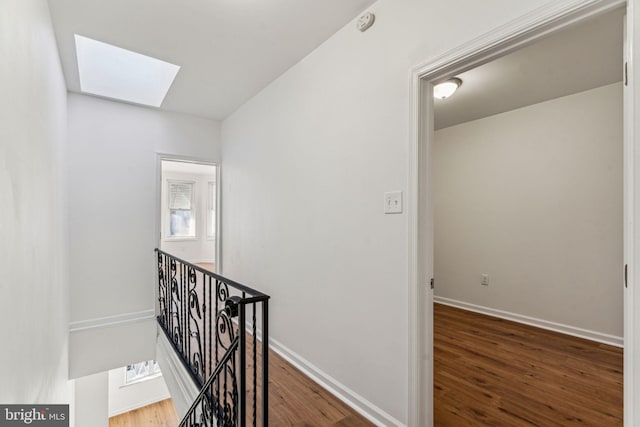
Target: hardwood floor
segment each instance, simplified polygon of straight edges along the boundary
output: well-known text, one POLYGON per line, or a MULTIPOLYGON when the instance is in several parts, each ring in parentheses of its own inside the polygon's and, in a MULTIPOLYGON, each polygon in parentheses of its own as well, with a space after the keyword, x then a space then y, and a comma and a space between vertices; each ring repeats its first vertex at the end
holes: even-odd
MULTIPOLYGON (((269 415, 270 426, 277 427, 291 426, 296 427, 366 427, 374 425, 313 381, 278 355, 271 351, 269 357, 270 380, 269 385, 270 410, 269 415)), ((175 427, 179 424, 171 398, 109 419, 109 427, 175 427)), ((248 415, 248 425, 252 425, 252 418, 248 415)), ((247 414, 251 413, 250 407, 247 414)), ((259 419, 257 425, 261 425, 259 419)))
POLYGON ((213 272, 215 272, 215 268, 214 263, 209 263, 204 262, 200 263, 194 263, 194 265, 195 265, 210 271, 213 272))
POLYGON ((436 426, 575 426, 621 426, 623 417, 623 353, 622 349, 439 304, 434 304, 434 417, 436 426))
MULTIPOLYGON (((274 352, 270 350, 269 355, 269 425, 277 427, 293 426, 298 427, 314 427, 320 426, 353 427, 370 426, 374 425, 317 384, 274 352)), ((247 335, 247 378, 252 379, 254 368, 251 355, 253 350, 252 336, 247 335)), ((250 380, 247 385, 248 389, 247 425, 253 425, 253 386, 250 380)), ((257 378, 261 378, 262 355, 262 347, 261 342, 257 340, 256 349, 256 362, 258 369, 257 378)), ((261 413, 261 390, 258 386, 257 402, 258 426, 262 424, 259 418, 261 413)), ((213 271, 213 263, 196 263, 200 267, 213 271)), ((218 348, 218 355, 221 359, 224 353, 223 348, 218 348)), ((225 334, 221 339, 224 343, 229 344, 225 334)), ((211 360, 211 355, 207 350, 207 359, 211 360)), ((198 296, 204 301, 203 295, 198 296)), ((200 275, 195 280, 200 281, 200 275)), ((193 350, 197 348, 194 342, 193 350)))
POLYGON ((269 357, 270 380, 269 385, 270 410, 269 415, 270 426, 320 427, 318 426, 355 427, 373 426, 374 425, 313 381, 278 355, 271 351, 269 357))
POLYGON ((116 416, 109 418, 109 427, 174 427, 178 426, 179 421, 177 417, 175 409, 171 399, 168 399, 116 416))

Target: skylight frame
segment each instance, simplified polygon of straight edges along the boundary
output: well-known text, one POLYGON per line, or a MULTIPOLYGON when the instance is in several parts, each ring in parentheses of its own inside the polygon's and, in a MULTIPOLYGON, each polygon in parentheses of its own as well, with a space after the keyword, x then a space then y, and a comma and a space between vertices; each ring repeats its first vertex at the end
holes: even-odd
POLYGON ((76 57, 77 61, 81 92, 117 100, 160 108, 181 67, 171 63, 80 35, 75 33, 76 57))

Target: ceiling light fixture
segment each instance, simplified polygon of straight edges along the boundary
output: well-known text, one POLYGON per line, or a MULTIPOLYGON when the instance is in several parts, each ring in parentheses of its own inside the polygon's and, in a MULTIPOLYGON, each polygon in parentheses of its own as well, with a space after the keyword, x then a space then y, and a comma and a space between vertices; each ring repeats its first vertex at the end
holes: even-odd
POLYGON ((435 85, 433 89, 433 94, 436 99, 445 99, 453 95, 456 91, 462 84, 462 80, 458 78, 451 78, 446 81, 435 85))

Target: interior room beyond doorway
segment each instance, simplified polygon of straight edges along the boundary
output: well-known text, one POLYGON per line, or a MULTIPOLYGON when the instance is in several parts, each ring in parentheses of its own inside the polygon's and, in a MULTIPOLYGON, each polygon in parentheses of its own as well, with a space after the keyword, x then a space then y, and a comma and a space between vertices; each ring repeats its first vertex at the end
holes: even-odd
MULTIPOLYGON (((448 99, 434 101, 435 118, 434 159, 434 302, 441 307, 435 309, 435 331, 434 380, 435 425, 450 425, 438 418, 438 405, 458 389, 490 401, 489 405, 515 419, 541 425, 554 421, 564 426, 580 419, 581 407, 588 408, 604 403, 599 421, 611 425, 622 424, 623 266, 623 97, 622 88, 623 10, 619 9, 578 24, 493 61, 455 75, 463 82, 456 93, 448 99), (525 397, 540 390, 534 384, 543 375, 546 383, 595 399, 593 405, 585 399, 559 411, 556 420, 543 418, 525 397), (579 378, 594 375, 588 363, 598 364, 595 351, 584 350, 593 360, 572 357, 572 349, 591 345, 611 356, 612 367, 601 381, 612 384, 614 392, 605 399, 598 392, 586 392, 579 384, 579 378), (488 373, 498 375, 487 359, 516 361, 512 387, 524 391, 522 401, 507 409, 499 391, 478 378, 488 373), (466 311, 467 328, 451 337, 446 331, 454 322, 443 318, 447 305, 466 311), (501 327, 513 328, 506 334, 493 335, 472 312, 503 319, 501 327), (552 350, 534 342, 535 329, 519 328, 519 323, 553 331, 546 341, 558 344, 552 350), (506 350, 511 339, 545 357, 534 359, 506 350), (442 376, 442 358, 456 360, 460 368, 442 376), (547 363, 559 356, 568 364, 558 364, 551 375, 547 363), (450 344, 444 337, 453 338, 460 355, 452 354, 450 344), (466 348, 472 342, 481 343, 482 348, 466 348), (519 383, 515 378, 530 378, 531 382, 519 383), (611 420, 602 414, 616 414, 611 420)), ((453 408, 448 413, 467 414, 457 422, 475 416, 462 408, 453 408)), ((559 405, 558 399, 549 398, 548 405, 559 405)), ((474 415, 484 420, 482 410, 474 415)))
POLYGON ((160 249, 191 263, 197 264, 212 271, 215 270, 217 226, 217 166, 213 165, 173 160, 161 160, 161 195, 160 200, 161 236, 160 249))

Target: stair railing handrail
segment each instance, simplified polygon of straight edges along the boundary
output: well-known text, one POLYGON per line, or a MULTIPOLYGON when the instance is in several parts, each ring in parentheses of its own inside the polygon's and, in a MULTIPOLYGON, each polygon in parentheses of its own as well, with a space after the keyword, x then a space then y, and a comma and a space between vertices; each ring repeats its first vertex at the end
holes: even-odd
POLYGON ((224 393, 221 392, 220 382, 216 382, 216 389, 210 388, 211 393, 207 397, 213 417, 225 419, 223 426, 236 426, 257 425, 259 414, 263 427, 268 427, 268 304, 270 296, 191 263, 159 249, 155 249, 158 265, 158 323, 185 367, 198 387, 203 390, 206 384, 215 381, 214 374, 225 373, 224 393), (220 353, 230 350, 237 354, 227 372, 222 371, 220 353), (261 332, 262 338, 262 363, 258 363, 257 338, 261 332), (231 398, 226 389, 227 379, 234 383, 231 398), (258 414, 258 391, 261 387, 261 413, 258 414), (251 381, 252 389, 247 388, 247 380, 251 381), (258 384, 258 371, 261 371, 261 379, 258 384), (260 319, 262 328, 257 327, 260 319), (256 315, 261 310, 261 318, 256 315), (229 398, 232 408, 228 407, 229 398))
POLYGON ((155 248, 155 252, 168 256, 178 262, 188 266, 194 270, 212 277, 218 280, 224 281, 224 282, 238 290, 246 293, 255 298, 250 298, 246 301, 251 303, 254 299, 257 301, 263 300, 264 298, 269 299, 270 297, 266 294, 247 286, 234 281, 202 267, 196 265, 160 249, 155 248))

